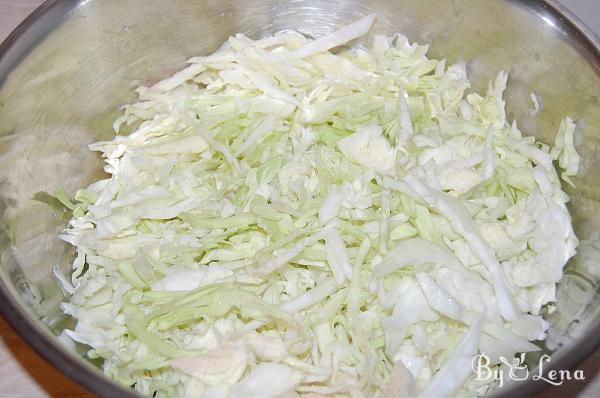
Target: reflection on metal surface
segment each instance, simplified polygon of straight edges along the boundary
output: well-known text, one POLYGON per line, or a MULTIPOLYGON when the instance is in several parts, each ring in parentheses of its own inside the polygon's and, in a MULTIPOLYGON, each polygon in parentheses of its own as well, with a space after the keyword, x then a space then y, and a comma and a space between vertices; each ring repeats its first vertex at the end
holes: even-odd
MULTIPOLYGON (((431 54, 435 57, 468 61, 475 89, 482 90, 501 68, 511 72, 507 100, 509 117, 516 120, 523 131, 551 143, 562 115, 571 115, 582 129, 576 145, 582 156, 581 174, 570 205, 579 237, 596 243, 600 224, 600 138, 600 59, 597 36, 570 15, 566 17, 556 1, 482 0, 443 1, 435 0, 375 0, 368 2, 349 0, 238 1, 230 0, 50 0, 0 46, 0 176, 0 210, 3 220, 0 235, 0 295, 4 300, 3 313, 33 347, 68 375, 102 396, 129 395, 80 359, 65 351, 49 330, 59 331, 65 320, 58 307, 62 297, 50 273, 55 263, 67 272, 73 256, 72 250, 56 238, 65 221, 42 204, 31 200, 34 194, 64 186, 68 193, 102 176, 102 161, 85 148, 89 143, 112 136, 111 126, 120 106, 133 98, 132 88, 140 84, 149 84, 181 68, 189 56, 213 52, 230 34, 241 32, 255 37, 294 27, 312 36, 319 36, 375 10, 380 16, 374 32, 404 32, 411 40, 432 43, 431 54), (544 106, 534 119, 528 114, 531 91, 543 98, 544 106)), ((553 320, 558 338, 571 337, 555 355, 552 365, 562 369, 575 365, 600 342, 600 316, 593 309, 599 307, 598 274, 577 268, 578 258, 559 289, 558 318, 553 320), (581 291, 594 293, 583 298, 581 291)), ((536 387, 530 383, 503 388, 505 396, 527 395, 536 387)), ((368 45, 370 35, 357 44, 368 45)))
POLYGON ((556 28, 556 24, 555 24, 554 20, 549 17, 545 16, 543 16, 542 19, 544 22, 553 28, 556 28))

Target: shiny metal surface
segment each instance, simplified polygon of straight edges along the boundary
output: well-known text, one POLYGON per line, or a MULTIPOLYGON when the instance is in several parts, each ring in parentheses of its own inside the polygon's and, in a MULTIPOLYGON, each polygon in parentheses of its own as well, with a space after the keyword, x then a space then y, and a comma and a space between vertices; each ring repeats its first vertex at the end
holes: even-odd
MULTIPOLYGON (((578 237, 597 241, 600 226, 600 156, 600 42, 593 33, 554 1, 524 0, 373 0, 365 3, 357 0, 292 0, 288 1, 258 0, 172 0, 52 0, 45 3, 14 32, 0 48, 0 283, 1 312, 36 350, 66 374, 102 397, 133 396, 106 378, 93 365, 63 349, 56 336, 69 322, 58 309, 62 296, 50 273, 55 263, 68 273, 74 252, 56 237, 66 221, 46 206, 31 199, 39 191, 51 192, 62 185, 70 193, 102 176, 102 161, 86 149, 86 144, 113 136, 111 126, 121 105, 133 99, 133 87, 148 84, 181 68, 189 56, 213 52, 230 35, 240 31, 251 36, 262 36, 284 29, 296 29, 317 37, 374 10, 381 16, 374 31, 390 33, 401 31, 412 40, 432 43, 431 56, 468 61, 475 89, 481 90, 502 68, 511 72, 507 98, 509 117, 516 119, 523 131, 551 144, 561 118, 570 114, 581 128, 577 144, 583 163, 571 204, 578 237), (533 119, 529 113, 529 93, 536 92, 543 100, 543 110, 533 119)), ((590 250, 573 260, 559 289, 557 311, 552 317, 553 339, 564 345, 553 355, 552 366, 560 370, 574 366, 600 344, 599 284, 600 272, 589 267, 590 261, 600 264, 600 254, 590 250)), ((543 384, 530 381, 501 389, 502 396, 526 396, 543 384)))

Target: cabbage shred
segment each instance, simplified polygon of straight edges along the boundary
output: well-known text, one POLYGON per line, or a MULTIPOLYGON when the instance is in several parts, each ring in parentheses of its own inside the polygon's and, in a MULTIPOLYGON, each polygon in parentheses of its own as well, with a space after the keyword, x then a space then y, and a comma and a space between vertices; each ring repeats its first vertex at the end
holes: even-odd
POLYGON ((539 349, 532 341, 544 340, 548 324, 541 315, 542 306, 555 300, 555 286, 577 245, 554 160, 563 168, 565 179, 577 173, 579 158, 574 147, 575 124, 568 117, 563 121, 553 149, 524 135, 506 117, 503 95, 508 76, 502 71, 483 96, 471 91, 465 65, 427 58, 428 47, 410 43, 404 35, 375 36, 371 48, 333 53, 332 49, 368 32, 375 19, 374 14, 315 41, 295 32, 282 32, 256 41, 237 33, 215 54, 190 59, 188 68, 150 87, 138 87, 139 101, 125 107, 123 115, 115 122, 116 138, 89 146, 103 155, 109 177, 77 192, 73 202, 61 195, 74 214, 61 238, 77 248, 71 281, 57 274, 68 299, 61 308, 76 320, 75 328, 64 331, 72 340, 90 346, 89 357, 104 359, 103 370, 117 381, 149 396, 248 397, 368 397, 480 395, 493 389, 494 381, 476 381, 470 367, 472 357, 482 351, 497 365, 500 358, 539 349), (133 132, 120 135, 124 126, 133 132))

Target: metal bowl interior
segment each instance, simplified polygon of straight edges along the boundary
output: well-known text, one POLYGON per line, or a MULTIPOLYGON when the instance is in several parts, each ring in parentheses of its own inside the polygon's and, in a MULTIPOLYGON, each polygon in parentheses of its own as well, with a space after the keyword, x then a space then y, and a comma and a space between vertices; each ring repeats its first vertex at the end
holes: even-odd
MULTIPOLYGON (((355 0, 296 0, 284 2, 271 0, 172 0, 50 0, 34 13, 0 46, 0 217, 0 294, 3 314, 18 331, 43 356, 69 376, 99 396, 133 396, 131 392, 113 383, 83 357, 65 350, 56 337, 69 322, 58 307, 63 297, 50 273, 55 264, 68 274, 74 251, 56 238, 66 221, 47 206, 31 199, 37 192, 51 192, 62 186, 70 193, 103 176, 101 158, 85 149, 87 144, 113 136, 111 127, 121 105, 134 99, 133 87, 150 83, 181 69, 187 57, 214 52, 229 35, 240 32, 255 38, 288 28, 319 36, 375 10, 380 15, 374 32, 403 32, 413 41, 432 43, 430 54, 435 57, 467 61, 475 90, 482 90, 501 69, 511 72, 506 98, 510 118, 516 120, 523 131, 551 144, 561 118, 570 114, 580 127, 576 145, 582 157, 580 177, 576 178, 570 205, 578 237, 589 241, 570 263, 558 290, 557 311, 551 316, 551 340, 560 347, 553 355, 552 368, 566 369, 575 365, 600 344, 600 296, 596 293, 600 277, 598 243, 600 228, 600 188, 593 183, 600 177, 600 64, 599 41, 592 33, 554 1, 482 0, 377 0, 362 2, 355 0), (543 109, 533 118, 529 112, 531 91, 543 99, 543 109)), ((499 396, 526 396, 543 385, 528 380, 501 389, 499 396)))

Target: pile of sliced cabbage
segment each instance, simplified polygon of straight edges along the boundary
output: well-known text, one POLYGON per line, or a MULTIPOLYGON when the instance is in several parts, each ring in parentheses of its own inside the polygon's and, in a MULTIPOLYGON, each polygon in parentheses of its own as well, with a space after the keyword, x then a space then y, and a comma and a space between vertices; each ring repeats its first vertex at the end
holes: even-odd
POLYGON ((465 66, 427 58, 428 47, 410 43, 404 35, 376 36, 369 50, 329 51, 368 33, 376 17, 371 15, 315 41, 291 30, 255 41, 238 33, 212 55, 192 58, 186 68, 167 79, 137 90, 139 102, 124 107, 124 114, 115 122, 116 138, 89 146, 103 155, 109 177, 77 192, 73 201, 61 198, 74 214, 61 238, 78 249, 70 281, 55 271, 69 300, 61 306, 77 323, 63 338, 90 346, 89 357, 103 359, 103 371, 121 383, 149 396, 240 397, 435 397, 484 394, 495 386, 494 380, 476 380, 470 363, 476 354, 485 353, 494 365, 519 353, 540 350, 533 342, 544 340, 548 324, 541 315, 555 299, 555 286, 577 245, 554 161, 560 166, 565 181, 577 173, 579 158, 572 143, 576 125, 567 117, 561 124, 553 148, 522 135, 515 123, 507 121, 503 97, 508 75, 502 71, 483 96, 471 91, 465 66))

